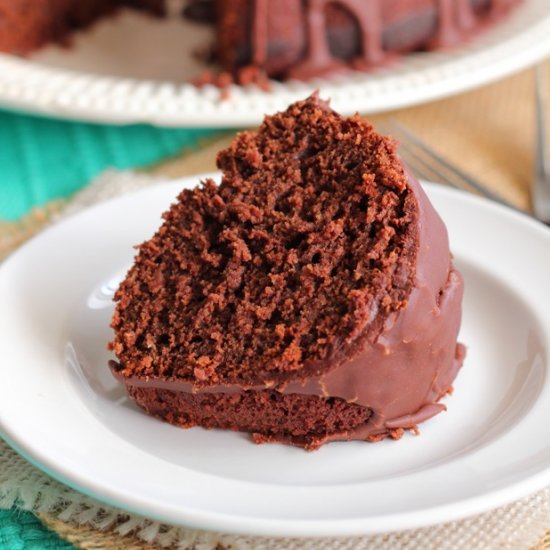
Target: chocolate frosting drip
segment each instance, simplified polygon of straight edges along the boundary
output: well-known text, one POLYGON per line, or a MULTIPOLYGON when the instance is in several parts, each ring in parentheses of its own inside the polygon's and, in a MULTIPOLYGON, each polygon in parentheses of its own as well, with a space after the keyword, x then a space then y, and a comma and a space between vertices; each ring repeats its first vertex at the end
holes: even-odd
MULTIPOLYGON (((391 23, 414 14, 414 10, 424 13, 433 12, 436 23, 432 31, 418 46, 433 48, 453 46, 489 19, 504 12, 520 0, 487 0, 485 8, 480 11, 477 7, 481 3, 477 0, 436 0, 416 2, 392 0, 391 6, 384 4, 383 0, 302 0, 302 19, 303 31, 307 38, 305 50, 300 61, 289 66, 286 77, 306 79, 316 76, 330 74, 349 68, 350 63, 333 55, 330 48, 329 39, 327 10, 329 6, 336 6, 346 11, 355 21, 359 30, 360 44, 360 56, 350 62, 355 69, 363 69, 381 64, 392 53, 384 49, 385 32, 391 23)), ((261 67, 269 66, 270 59, 269 50, 269 21, 270 15, 276 15, 277 3, 270 6, 266 0, 254 0, 251 37, 251 61, 254 66, 261 67)), ((289 24, 297 24, 294 20, 289 24)))
MULTIPOLYGON (((328 0, 307 0, 304 14, 308 37, 307 55, 304 61, 292 69, 291 73, 294 77, 304 79, 327 72, 332 72, 341 66, 342 62, 335 59, 331 54, 327 37, 327 31, 326 8, 329 3, 335 3, 328 0)), ((356 19, 360 28, 362 56, 361 60, 366 65, 373 65, 381 62, 383 56, 382 43, 382 30, 383 30, 379 0, 340 0, 336 3, 350 12, 356 19)))
POLYGON ((268 9, 267 0, 254 0, 254 13, 252 33, 253 64, 258 67, 262 67, 267 60, 268 52, 268 9))
MULTIPOLYGON (((464 347, 456 342, 461 320, 461 304, 463 292, 462 276, 452 266, 446 229, 417 180, 409 174, 409 184, 418 205, 418 240, 416 281, 405 309, 391 315, 386 321, 382 332, 374 344, 365 341, 359 350, 342 362, 342 355, 330 358, 333 366, 321 365, 324 370, 322 375, 266 386, 219 385, 214 387, 198 388, 189 382, 153 379, 125 378, 118 375, 118 364, 111 361, 111 370, 116 377, 128 386, 159 388, 174 391, 198 393, 237 393, 248 391, 276 390, 285 394, 303 394, 338 398, 370 408, 373 413, 367 423, 351 431, 329 434, 323 437, 321 442, 346 439, 374 440, 390 435, 394 436, 404 429, 415 428, 417 424, 446 409, 439 401, 450 389, 464 358, 464 347)), ((310 365, 306 370, 319 372, 319 365, 310 365)))
POLYGON ((432 47, 437 47, 453 45, 460 41, 461 36, 466 32, 471 30, 475 26, 476 18, 470 0, 437 0, 438 12, 438 27, 437 34, 432 43, 432 47))

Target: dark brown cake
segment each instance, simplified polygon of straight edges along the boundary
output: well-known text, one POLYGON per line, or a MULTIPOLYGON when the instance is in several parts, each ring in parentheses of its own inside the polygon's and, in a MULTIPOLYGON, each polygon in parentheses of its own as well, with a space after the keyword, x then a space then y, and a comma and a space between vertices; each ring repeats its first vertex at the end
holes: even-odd
POLYGON ((114 297, 118 304, 111 324, 116 334, 111 346, 119 361, 110 365, 116 377, 126 384, 131 397, 148 412, 183 428, 196 425, 252 432, 257 441, 287 441, 313 450, 328 440, 395 438, 445 407, 437 402, 449 390, 462 361, 463 349, 455 344, 460 322, 461 278, 452 267, 445 228, 416 181, 406 173, 394 151, 394 145, 357 116, 344 119, 314 96, 266 119, 258 131, 239 134, 230 148, 218 154, 218 165, 224 175, 219 186, 209 179, 193 190, 185 190, 164 216, 164 223, 152 239, 141 245, 134 264, 114 297))
POLYGON ((28 0, 0 0, 0 51, 20 54, 24 54, 34 50, 50 42, 65 40, 73 31, 87 26, 102 16, 113 12, 118 8, 123 5, 145 10, 155 15, 163 15, 165 0, 41 0, 33 3, 28 0))

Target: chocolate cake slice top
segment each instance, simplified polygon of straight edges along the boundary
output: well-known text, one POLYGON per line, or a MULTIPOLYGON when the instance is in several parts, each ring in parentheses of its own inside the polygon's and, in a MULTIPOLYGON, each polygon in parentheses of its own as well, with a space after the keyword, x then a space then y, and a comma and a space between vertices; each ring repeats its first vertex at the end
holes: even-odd
POLYGON ((117 305, 112 324, 116 334, 111 346, 120 360, 118 371, 121 376, 183 380, 203 387, 223 384, 268 385, 321 373, 337 366, 338 362, 378 336, 388 315, 405 307, 414 282, 417 250, 417 205, 407 183, 407 177, 394 151, 394 144, 374 131, 372 126, 357 116, 342 118, 325 103, 316 95, 292 105, 284 112, 266 118, 257 132, 241 132, 231 146, 219 154, 217 161, 223 175, 220 186, 208 179, 195 189, 183 191, 164 217, 164 223, 152 239, 141 245, 135 263, 115 295, 117 305))

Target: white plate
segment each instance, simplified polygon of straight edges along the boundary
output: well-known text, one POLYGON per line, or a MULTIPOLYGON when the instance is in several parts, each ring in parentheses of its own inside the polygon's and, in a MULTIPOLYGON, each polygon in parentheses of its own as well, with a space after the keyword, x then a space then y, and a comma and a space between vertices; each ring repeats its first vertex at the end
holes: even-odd
POLYGON ((54 116, 112 123, 148 122, 163 126, 240 126, 258 124, 265 113, 281 110, 294 100, 306 98, 316 87, 321 89, 323 97, 331 97, 336 110, 344 114, 356 112, 373 113, 412 105, 462 92, 512 73, 541 59, 550 53, 550 13, 547 0, 528 0, 506 21, 481 34, 470 43, 456 50, 406 56, 394 65, 370 74, 359 73, 333 81, 317 80, 307 84, 298 82, 274 83, 273 92, 267 93, 253 87, 232 89, 229 100, 219 101, 219 90, 209 87, 199 90, 185 82, 203 70, 190 52, 205 47, 210 41, 208 27, 187 24, 179 15, 179 0, 175 0, 174 17, 164 21, 129 12, 118 18, 104 20, 76 37, 74 49, 51 46, 25 60, 0 53, 0 105, 54 116))
POLYGON ((421 425, 421 437, 407 435, 399 441, 332 443, 312 453, 284 445, 253 445, 244 434, 199 429, 182 430, 148 417, 130 403, 108 371, 105 344, 110 338, 111 292, 133 259, 133 245, 149 237, 159 224, 159 217, 182 186, 194 186, 197 177, 143 191, 99 205, 49 229, 8 259, 0 270, 0 427, 7 441, 43 470, 75 488, 110 503, 167 522, 226 532, 278 535, 348 535, 410 528, 460 518, 509 502, 550 483, 550 438, 545 427, 550 417, 550 386, 547 355, 550 348, 550 231, 530 219, 492 203, 445 188, 428 185, 429 194, 448 225, 456 261, 466 278, 462 340, 468 347, 467 361, 455 384, 455 394, 446 400, 450 410, 421 425))

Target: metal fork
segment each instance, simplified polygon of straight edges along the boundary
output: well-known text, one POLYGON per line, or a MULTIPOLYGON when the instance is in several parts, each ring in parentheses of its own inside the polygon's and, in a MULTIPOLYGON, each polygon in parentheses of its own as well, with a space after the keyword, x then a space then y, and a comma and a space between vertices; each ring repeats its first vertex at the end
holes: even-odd
POLYGON ((382 126, 382 131, 398 139, 400 143, 398 151, 400 155, 418 177, 425 180, 439 182, 459 189, 466 190, 485 197, 518 211, 523 211, 486 187, 476 179, 452 164, 432 149, 413 132, 396 121, 392 120, 382 126))
POLYGON ((539 64, 535 70, 535 90, 536 112, 536 136, 535 169, 532 192, 532 206, 535 216, 541 221, 550 225, 550 152, 548 148, 547 133, 547 120, 545 104, 547 97, 546 93, 548 89, 544 66, 539 64))

